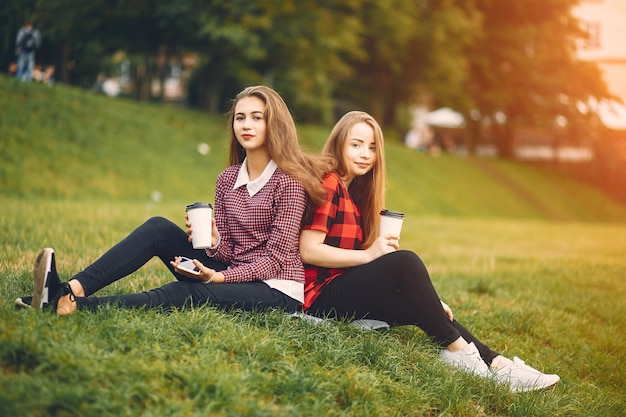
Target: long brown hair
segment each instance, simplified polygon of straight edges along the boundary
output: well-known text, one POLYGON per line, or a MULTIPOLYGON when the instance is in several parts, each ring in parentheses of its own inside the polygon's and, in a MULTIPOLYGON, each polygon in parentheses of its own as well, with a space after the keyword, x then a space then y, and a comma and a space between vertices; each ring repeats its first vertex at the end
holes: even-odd
POLYGON ((364 175, 355 177, 351 182, 348 189, 351 197, 361 212, 364 232, 364 240, 363 245, 366 249, 372 244, 379 234, 380 212, 384 207, 385 197, 385 183, 386 173, 384 149, 384 138, 382 130, 376 120, 367 113, 359 111, 352 111, 347 113, 336 123, 329 136, 322 151, 323 155, 331 157, 334 165, 332 169, 342 177, 347 173, 344 157, 345 144, 349 137, 351 128, 358 123, 365 123, 373 128, 376 152, 376 162, 371 170, 364 175))
POLYGON ((232 102, 229 114, 230 147, 229 162, 230 166, 242 163, 246 156, 245 150, 238 142, 233 128, 234 112, 237 102, 244 98, 253 96, 262 100, 265 104, 264 117, 266 121, 266 142, 270 157, 284 173, 293 177, 304 187, 310 200, 316 205, 321 203, 326 197, 326 192, 321 183, 322 174, 327 168, 327 164, 320 158, 304 152, 300 145, 294 120, 286 104, 280 95, 270 87, 264 86, 249 86, 239 93, 232 102))

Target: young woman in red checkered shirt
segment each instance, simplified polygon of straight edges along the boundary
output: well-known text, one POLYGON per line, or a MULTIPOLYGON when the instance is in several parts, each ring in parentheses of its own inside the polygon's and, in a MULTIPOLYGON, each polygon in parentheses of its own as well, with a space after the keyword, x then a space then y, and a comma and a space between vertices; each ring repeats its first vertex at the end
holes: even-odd
POLYGON ((61 315, 71 314, 79 309, 94 309, 104 304, 128 308, 151 308, 168 309, 207 304, 226 309, 262 310, 268 308, 282 309, 289 312, 300 310, 303 299, 304 271, 298 249, 299 232, 307 198, 320 202, 326 195, 314 170, 317 159, 304 154, 300 147, 293 118, 280 95, 267 86, 248 87, 236 96, 230 112, 230 166, 217 177, 212 232, 212 246, 208 249, 193 249, 191 243, 192 224, 187 220, 186 231, 165 218, 155 217, 148 220, 92 264, 65 283, 60 281, 56 271, 54 252, 51 248, 44 249, 37 258, 34 271, 35 292, 32 298, 24 297, 15 301, 18 306, 48 309, 61 315), (159 288, 135 294, 96 297, 90 296, 106 286, 134 272, 155 256, 161 260, 176 280, 159 288), (193 259, 200 275, 194 275, 177 268, 182 256, 193 259))
POLYGON ((434 288, 425 265, 415 253, 399 249, 398 235, 378 236, 380 213, 384 206, 385 180, 384 137, 378 123, 365 112, 349 112, 337 122, 326 143, 322 153, 334 159, 334 169, 322 179, 327 192, 326 202, 316 206, 314 213, 305 220, 300 239, 300 250, 306 273, 304 308, 308 314, 324 317, 382 320, 393 325, 415 325, 420 327, 441 347, 440 356, 444 362, 467 371, 508 384, 513 392, 541 389, 557 384, 559 376, 544 374, 530 367, 517 357, 511 360, 500 355, 482 343, 454 319, 451 309, 441 301, 434 288))

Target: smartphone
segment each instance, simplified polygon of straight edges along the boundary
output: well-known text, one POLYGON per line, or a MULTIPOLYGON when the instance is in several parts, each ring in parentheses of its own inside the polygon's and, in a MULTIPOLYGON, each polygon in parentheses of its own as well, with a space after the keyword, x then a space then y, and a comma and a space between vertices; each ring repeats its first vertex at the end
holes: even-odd
POLYGON ((193 260, 183 256, 181 261, 178 265, 178 269, 180 269, 195 275, 199 275, 200 271, 196 265, 194 264, 193 260))

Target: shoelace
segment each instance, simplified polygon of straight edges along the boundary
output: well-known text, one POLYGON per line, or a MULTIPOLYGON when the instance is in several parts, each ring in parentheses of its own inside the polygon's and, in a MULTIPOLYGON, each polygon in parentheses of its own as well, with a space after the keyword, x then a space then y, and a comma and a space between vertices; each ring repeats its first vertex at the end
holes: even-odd
POLYGON ((67 282, 63 284, 63 293, 61 296, 69 295, 69 298, 70 302, 76 302, 76 295, 74 294, 72 289, 68 282, 67 282))

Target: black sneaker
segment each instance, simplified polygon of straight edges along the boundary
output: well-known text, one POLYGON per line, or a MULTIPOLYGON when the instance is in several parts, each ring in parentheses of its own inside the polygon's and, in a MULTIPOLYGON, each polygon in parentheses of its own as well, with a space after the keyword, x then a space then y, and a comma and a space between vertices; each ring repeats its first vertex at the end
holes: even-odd
POLYGON ((32 300, 33 297, 29 296, 24 296, 16 298, 15 303, 15 308, 18 309, 29 309, 31 308, 32 300))
POLYGON ((61 284, 56 269, 54 251, 52 248, 45 248, 39 253, 34 266, 34 293, 30 304, 32 308, 38 309, 42 309, 48 305, 51 297, 55 297, 61 288, 61 284))

